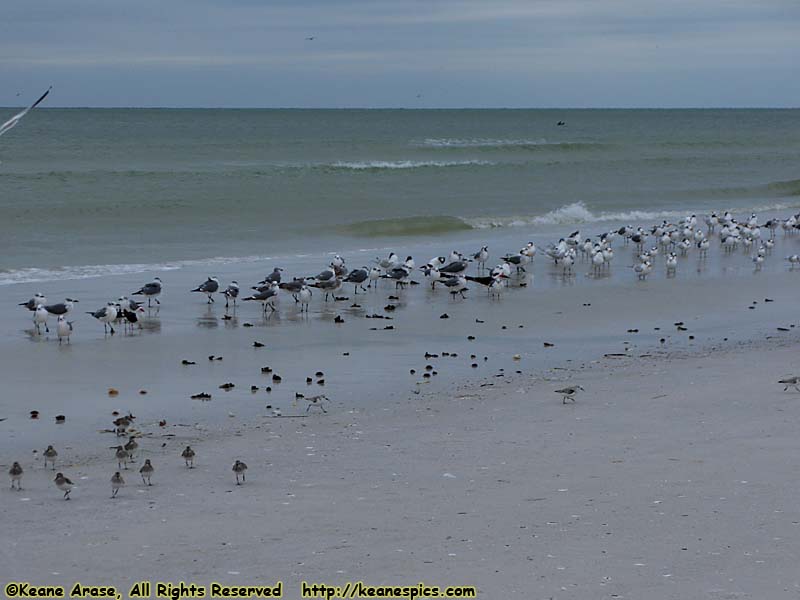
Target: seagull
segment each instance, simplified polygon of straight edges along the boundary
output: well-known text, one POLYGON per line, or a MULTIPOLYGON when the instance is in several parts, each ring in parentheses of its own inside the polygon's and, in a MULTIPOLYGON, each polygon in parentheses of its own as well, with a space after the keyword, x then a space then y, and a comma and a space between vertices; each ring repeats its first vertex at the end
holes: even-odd
POLYGON ((8 131, 17 125, 22 118, 31 110, 40 104, 47 96, 52 88, 51 85, 32 105, 12 117, 0 126, 0 136, 1 136, 8 131))
POLYGON ((313 294, 309 287, 303 284, 300 288, 297 294, 298 301, 301 306, 301 312, 308 312, 308 306, 310 302, 311 298, 313 294))
POLYGON ((398 266, 400 260, 394 252, 390 252, 388 258, 384 259, 376 258, 376 261, 379 266, 386 271, 388 271, 398 266))
POLYGON ((217 292, 219 288, 219 280, 215 277, 208 277, 206 281, 190 292, 198 292, 205 293, 208 297, 208 304, 214 303, 213 293, 217 292))
POLYGON ((478 252, 472 255, 472 259, 478 264, 479 270, 485 270, 485 264, 489 257, 488 246, 483 246, 478 252))
POLYGON ((320 281, 309 285, 309 287, 314 287, 321 290, 325 291, 325 301, 327 302, 329 295, 332 295, 336 300, 336 292, 341 288, 342 280, 337 277, 330 280, 320 281))
POLYGON ((59 490, 64 491, 64 500, 70 500, 69 495, 74 484, 71 480, 66 477, 60 472, 56 474, 54 481, 59 490))
POLYGON ((367 291, 363 284, 370 276, 370 272, 365 265, 363 268, 351 270, 343 280, 344 283, 354 283, 354 294, 358 294, 359 286, 363 291, 367 291))
POLYGON ((112 491, 112 499, 116 497, 119 489, 125 485, 125 482, 122 476, 119 472, 115 472, 111 479, 112 491))
POLYGON ((800 392, 800 377, 796 376, 786 378, 778 381, 778 383, 785 385, 784 392, 788 391, 789 387, 793 387, 796 391, 800 392))
POLYGON ((292 279, 291 281, 287 281, 278 285, 283 290, 290 293, 295 302, 299 302, 297 295, 305 284, 303 279, 292 279))
POLYGON ((47 333, 49 333, 49 329, 47 325, 47 320, 49 313, 43 305, 38 305, 34 311, 33 320, 37 334, 41 334, 40 326, 43 324, 47 333))
POLYGON ((239 286, 238 282, 234 280, 227 287, 222 293, 226 299, 226 309, 229 305, 229 300, 233 300, 234 308, 236 305, 236 300, 239 294, 239 286))
POLYGON ((461 275, 439 279, 437 283, 440 283, 449 289, 449 293, 455 298, 456 294, 460 294, 462 298, 465 298, 464 293, 468 290, 467 285, 467 279, 461 275))
POLYGON ((39 305, 46 305, 47 301, 46 297, 42 294, 37 292, 31 299, 26 302, 17 304, 18 306, 22 306, 26 308, 33 313, 39 305))
POLYGON ((275 310, 274 302, 278 300, 279 283, 273 282, 271 285, 266 287, 262 290, 257 292, 250 296, 243 299, 245 301, 258 301, 262 303, 262 310, 265 314, 268 306, 273 313, 275 310))
POLYGON ((261 284, 266 284, 274 282, 279 283, 281 282, 281 273, 283 269, 279 267, 275 267, 270 275, 269 275, 263 280, 258 283, 261 284))
POLYGON ((571 386, 557 390, 554 392, 563 396, 562 404, 566 404, 567 399, 571 400, 575 403, 575 399, 574 397, 578 391, 585 391, 583 387, 579 385, 571 386))
POLYGON ((159 277, 155 277, 151 282, 144 285, 137 291, 132 293, 132 295, 144 295, 148 301, 148 307, 151 307, 151 300, 155 300, 156 303, 160 305, 158 298, 162 291, 162 282, 159 277))
POLYGON ((448 275, 454 275, 459 274, 465 271, 468 266, 468 262, 459 257, 457 260, 451 262, 443 267, 439 268, 440 273, 448 275))
POLYGON ((431 282, 431 289, 435 289, 435 283, 443 278, 439 270, 436 266, 429 264, 419 268, 423 271, 424 276, 428 278, 431 282))
POLYGON ((307 279, 313 279, 318 282, 323 281, 328 281, 333 279, 336 275, 336 271, 332 262, 329 267, 324 270, 317 275, 307 279))
POLYGON ((378 267, 372 267, 369 272, 369 280, 370 282, 366 288, 371 289, 374 285, 377 289, 377 283, 381 276, 381 269, 378 267))
POLYGON ((239 477, 241 474, 242 482, 246 482, 245 476, 245 472, 248 468, 246 464, 240 460, 236 460, 232 468, 232 469, 236 475, 236 479, 237 485, 241 485, 239 481, 239 477))
POLYGON ((115 333, 112 323, 116 320, 118 312, 116 306, 113 302, 109 302, 106 307, 100 309, 94 312, 87 312, 87 314, 104 323, 104 332, 108 332, 109 328, 112 335, 115 333))
POLYGON ((397 288, 402 287, 408 284, 408 280, 410 273, 408 269, 403 266, 399 266, 389 270, 383 275, 380 277, 394 280, 397 288))
POLYGON ((65 315, 69 313, 74 307, 74 303, 78 303, 79 301, 75 299, 70 298, 66 298, 65 301, 66 302, 49 305, 44 306, 48 313, 55 315, 65 315))
POLYGON ((65 315, 59 315, 57 322, 57 333, 59 344, 60 346, 63 339, 66 339, 67 343, 70 344, 70 337, 73 330, 73 326, 72 322, 66 321, 65 315))

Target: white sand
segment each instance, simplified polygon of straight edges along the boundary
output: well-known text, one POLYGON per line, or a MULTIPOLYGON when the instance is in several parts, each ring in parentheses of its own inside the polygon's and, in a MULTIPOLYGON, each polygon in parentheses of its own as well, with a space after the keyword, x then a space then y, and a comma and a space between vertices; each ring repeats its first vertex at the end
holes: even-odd
POLYGON ((797 598, 800 593, 800 481, 797 460, 800 393, 783 392, 776 379, 796 371, 795 346, 774 340, 710 355, 599 362, 580 372, 557 371, 552 381, 522 378, 447 396, 419 395, 351 412, 337 410, 304 418, 259 418, 245 424, 234 418, 215 431, 141 422, 140 458, 151 458, 156 469, 152 488, 141 485, 137 467, 125 473, 128 485, 110 500, 114 436, 97 434, 96 454, 77 457, 62 469, 79 485, 65 503, 52 483, 52 472, 28 463, 22 492, 0 491, 4 542, 0 547, 0 579, 69 584, 78 581, 124 587, 138 579, 253 584, 284 580, 286 597, 297 598, 301 579, 336 583, 359 579, 372 584, 477 585, 480 598, 797 598), (574 404, 564 405, 553 391, 569 380, 587 388, 574 404), (249 464, 246 484, 237 488, 230 466, 238 457, 249 464), (188 442, 197 450, 196 469, 187 470, 178 454, 188 442))

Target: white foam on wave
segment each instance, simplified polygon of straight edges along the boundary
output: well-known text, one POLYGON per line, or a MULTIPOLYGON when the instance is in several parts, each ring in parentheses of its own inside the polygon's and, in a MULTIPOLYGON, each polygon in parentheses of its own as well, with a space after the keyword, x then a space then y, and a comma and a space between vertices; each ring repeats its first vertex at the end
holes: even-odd
MULTIPOLYGON (((682 210, 665 210, 657 211, 635 210, 626 211, 593 213, 583 202, 576 202, 558 208, 543 215, 465 218, 461 218, 472 227, 476 229, 541 226, 569 224, 616 222, 629 224, 648 223, 657 219, 667 219, 686 216, 694 212, 699 214, 711 212, 711 210, 702 211, 682 210)), ((746 213, 753 212, 757 213, 783 210, 800 207, 800 203, 775 203, 750 208, 736 209, 737 213, 746 213)), ((719 209, 713 209, 720 213, 719 209)))
POLYGON ((427 138, 417 145, 429 147, 440 147, 445 148, 449 147, 458 148, 503 147, 545 145, 551 144, 543 138, 539 139, 504 139, 482 138, 427 138))
POLYGON ((219 257, 158 263, 113 264, 95 265, 84 265, 47 268, 29 267, 16 269, 0 270, 0 286, 27 283, 86 279, 109 276, 178 270, 184 267, 221 265, 235 263, 249 263, 270 260, 274 257, 267 256, 248 256, 244 257, 219 257))
POLYGON ((492 161, 472 160, 438 161, 431 160, 429 161, 424 161, 402 160, 404 161, 359 161, 339 162, 333 163, 329 166, 338 169, 361 170, 402 169, 431 168, 453 167, 477 165, 479 166, 494 165, 492 161))

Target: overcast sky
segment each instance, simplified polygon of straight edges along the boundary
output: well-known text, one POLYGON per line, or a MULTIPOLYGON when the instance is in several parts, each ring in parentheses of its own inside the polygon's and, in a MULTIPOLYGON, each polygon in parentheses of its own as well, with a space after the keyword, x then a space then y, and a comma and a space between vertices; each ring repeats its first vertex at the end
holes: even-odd
POLYGON ((225 0, 3 0, 0 27, 0 106, 26 104, 52 83, 54 89, 47 106, 395 107, 545 107, 800 106, 800 0, 225 0))

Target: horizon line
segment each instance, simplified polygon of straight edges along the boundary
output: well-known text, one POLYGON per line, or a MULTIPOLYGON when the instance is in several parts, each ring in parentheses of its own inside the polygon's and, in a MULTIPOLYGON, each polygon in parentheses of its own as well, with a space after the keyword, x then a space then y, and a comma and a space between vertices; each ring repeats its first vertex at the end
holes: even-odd
MULTIPOLYGON (((280 110, 376 110, 397 110, 420 111, 449 110, 590 110, 771 110, 798 110, 800 106, 763 105, 741 106, 589 106, 484 106, 480 107, 466 106, 419 107, 399 106, 329 106, 309 107, 275 106, 173 106, 166 105, 134 106, 105 106, 74 105, 70 106, 39 106, 36 110, 80 110, 84 109, 101 110, 280 110)), ((8 109, 13 110, 27 107, 27 105, 0 106, 0 109, 8 109)))

